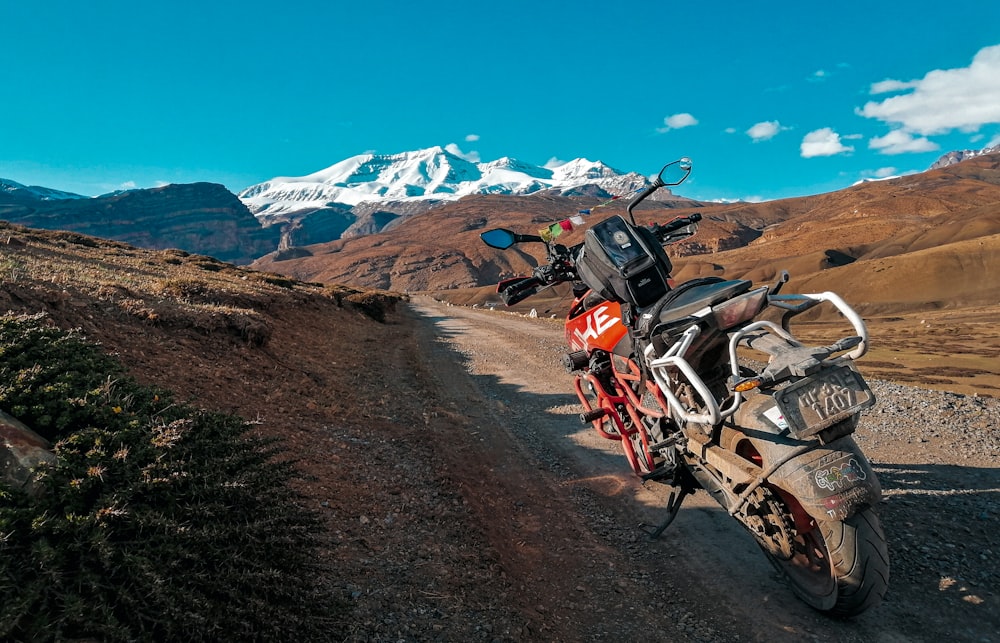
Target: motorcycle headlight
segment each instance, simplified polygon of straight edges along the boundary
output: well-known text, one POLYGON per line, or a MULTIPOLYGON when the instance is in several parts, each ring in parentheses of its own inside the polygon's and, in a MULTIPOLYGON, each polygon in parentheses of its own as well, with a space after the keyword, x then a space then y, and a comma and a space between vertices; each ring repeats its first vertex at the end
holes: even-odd
POLYGON ((725 331, 752 319, 763 309, 767 302, 768 287, 764 286, 737 297, 723 302, 712 307, 712 315, 716 325, 720 330, 725 331))

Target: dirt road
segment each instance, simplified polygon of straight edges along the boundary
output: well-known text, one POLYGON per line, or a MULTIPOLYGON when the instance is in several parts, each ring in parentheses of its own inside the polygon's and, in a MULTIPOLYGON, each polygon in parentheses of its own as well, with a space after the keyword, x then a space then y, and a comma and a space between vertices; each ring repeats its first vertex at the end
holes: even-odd
POLYGON ((1000 471, 988 453, 970 463, 954 451, 956 439, 916 442, 909 435, 867 435, 863 426, 857 436, 882 479, 886 499, 879 508, 888 535, 893 568, 889 594, 881 607, 848 622, 818 615, 793 597, 749 536, 702 493, 688 499, 677 520, 658 541, 649 541, 639 525, 659 521, 665 496, 663 487, 642 485, 631 475, 618 447, 580 424, 570 376, 561 368, 562 330, 558 323, 497 312, 446 306, 425 298, 412 301, 421 349, 443 410, 432 422, 460 422, 474 436, 455 476, 473 476, 478 468, 485 484, 462 489, 501 558, 499 563, 525 600, 537 602, 540 628, 566 623, 559 636, 580 640, 630 640, 859 641, 1000 641, 1000 549, 998 542, 1000 471))

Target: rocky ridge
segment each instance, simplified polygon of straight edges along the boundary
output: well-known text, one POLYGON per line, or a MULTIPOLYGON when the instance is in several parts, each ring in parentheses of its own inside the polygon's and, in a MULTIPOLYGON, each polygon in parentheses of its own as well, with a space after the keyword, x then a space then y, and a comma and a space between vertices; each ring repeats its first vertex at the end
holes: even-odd
POLYGON ((943 155, 931 165, 929 169, 938 169, 950 166, 982 155, 1000 152, 1000 143, 978 150, 961 150, 951 151, 943 155))
POLYGON ((119 241, 140 247, 152 249, 180 248, 188 252, 211 256, 223 261, 244 264, 277 248, 277 229, 264 229, 238 198, 221 185, 209 183, 173 184, 157 188, 134 190, 93 198, 24 199, 3 198, 0 194, 0 219, 41 229, 70 231, 90 236, 119 241))

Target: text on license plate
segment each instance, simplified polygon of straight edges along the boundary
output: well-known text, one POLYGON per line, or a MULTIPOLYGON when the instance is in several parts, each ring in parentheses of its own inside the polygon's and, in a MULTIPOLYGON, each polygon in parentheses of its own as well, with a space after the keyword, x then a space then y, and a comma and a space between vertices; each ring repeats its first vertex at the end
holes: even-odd
POLYGON ((792 385, 775 393, 775 399, 791 431, 799 437, 811 435, 828 427, 874 404, 874 395, 857 372, 844 366, 829 369, 792 385))

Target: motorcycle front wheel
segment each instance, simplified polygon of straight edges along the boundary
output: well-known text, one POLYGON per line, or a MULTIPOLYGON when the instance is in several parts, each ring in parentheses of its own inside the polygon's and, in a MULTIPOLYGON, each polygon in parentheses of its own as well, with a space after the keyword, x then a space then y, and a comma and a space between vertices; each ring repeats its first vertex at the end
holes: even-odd
POLYGON ((799 598, 814 608, 832 616, 843 617, 855 616, 880 604, 888 586, 889 566, 886 540, 878 518, 870 506, 842 521, 815 521, 814 527, 808 531, 797 534, 793 543, 793 556, 785 560, 765 551, 776 568, 784 575, 799 598))

